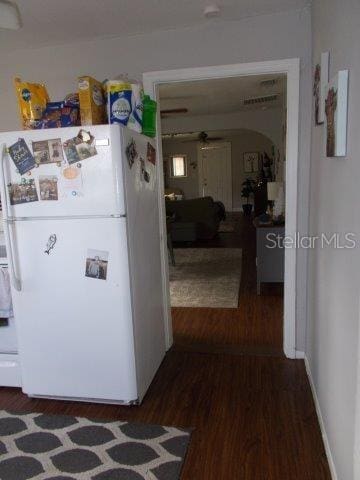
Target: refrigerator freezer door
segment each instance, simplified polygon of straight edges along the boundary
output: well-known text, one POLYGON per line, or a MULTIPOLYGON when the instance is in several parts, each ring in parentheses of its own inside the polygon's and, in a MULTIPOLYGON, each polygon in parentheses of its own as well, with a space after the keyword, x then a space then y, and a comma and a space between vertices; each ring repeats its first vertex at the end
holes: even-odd
MULTIPOLYGON (((14 222, 14 238, 22 287, 20 292, 13 290, 15 314, 22 365, 23 391, 31 396, 38 396, 87 399, 109 402, 131 402, 138 397, 136 380, 130 287, 125 219, 100 218, 94 219, 33 220, 14 222), (108 258, 106 279, 85 277, 87 258, 105 260, 108 251, 108 258)), ((91 270, 93 275, 104 276, 106 263, 101 263, 101 271, 96 265, 91 270)))
MULTIPOLYGON (((14 163, 7 153, 5 157, 4 166, 5 185, 17 183, 34 179, 39 201, 30 201, 10 206, 8 187, 6 193, 9 205, 8 217, 35 217, 109 215, 120 215, 125 214, 121 157, 120 132, 122 127, 118 125, 101 125, 99 126, 91 126, 25 131, 0 133, 0 144, 5 144, 7 148, 17 142, 19 138, 23 138, 31 151, 33 147, 33 142, 48 141, 51 149, 52 140, 59 139, 63 142, 77 136, 81 128, 91 133, 95 138, 97 154, 84 160, 71 164, 71 171, 63 171, 67 164, 53 163, 43 164, 20 176, 14 163), (46 190, 46 177, 54 177, 57 184, 57 200, 51 199, 46 190)), ((63 157, 66 163, 66 153, 62 148, 57 159, 63 157)))

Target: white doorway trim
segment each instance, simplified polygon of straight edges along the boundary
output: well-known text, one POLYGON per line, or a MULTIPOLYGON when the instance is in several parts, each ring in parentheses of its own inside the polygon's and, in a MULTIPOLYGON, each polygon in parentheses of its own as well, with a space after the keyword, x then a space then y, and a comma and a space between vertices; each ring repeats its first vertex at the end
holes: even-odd
POLYGON ((359 328, 358 337, 358 341, 357 364, 356 389, 355 417, 355 430, 354 453, 353 457, 354 461, 354 474, 353 478, 355 479, 360 478, 360 330, 359 328))
POLYGON ((232 167, 231 146, 231 142, 227 141, 223 141, 219 142, 210 142, 206 144, 206 147, 199 142, 197 146, 197 157, 199 181, 199 196, 202 197, 204 196, 204 172, 203 155, 202 155, 204 148, 211 149, 222 148, 226 150, 225 165, 225 169, 222 173, 225 178, 227 197, 228 197, 225 202, 223 198, 214 198, 214 200, 219 200, 223 202, 227 211, 229 212, 232 211, 232 167))
MULTIPOLYGON (((296 239, 298 209, 297 194, 298 164, 299 112, 299 94, 300 62, 298 58, 290 59, 238 64, 149 72, 143 74, 144 91, 157 101, 159 101, 158 86, 165 83, 180 82, 250 75, 273 74, 287 74, 287 120, 286 153, 286 212, 285 235, 296 239)), ((285 254, 284 312, 283 347, 285 355, 289 358, 296 358, 296 255, 296 248, 286 248, 285 254)), ((164 188, 160 115, 158 111, 157 120, 157 135, 159 198, 161 229, 160 235, 161 239, 165 331, 166 335, 166 347, 170 348, 173 342, 169 286, 168 259, 166 240, 166 217, 163 192, 164 188)))

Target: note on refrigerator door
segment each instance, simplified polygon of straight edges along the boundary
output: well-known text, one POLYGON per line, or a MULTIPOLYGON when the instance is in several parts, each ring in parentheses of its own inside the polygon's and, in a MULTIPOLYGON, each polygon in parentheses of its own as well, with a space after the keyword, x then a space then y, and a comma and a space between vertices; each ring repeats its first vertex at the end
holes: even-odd
POLYGON ((72 165, 62 167, 59 185, 61 197, 73 197, 75 198, 83 195, 83 183, 81 167, 72 165))

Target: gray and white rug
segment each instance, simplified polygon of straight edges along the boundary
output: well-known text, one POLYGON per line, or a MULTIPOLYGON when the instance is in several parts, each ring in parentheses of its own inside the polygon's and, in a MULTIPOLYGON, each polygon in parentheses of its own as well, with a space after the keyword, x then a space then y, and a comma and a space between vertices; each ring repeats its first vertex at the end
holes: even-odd
POLYGON ((70 416, 46 415, 37 413, 19 414, 0 411, 0 480, 160 480, 178 480, 190 438, 190 432, 181 429, 152 425, 133 424, 119 421, 102 421, 70 416))
POLYGON ((169 266, 170 274, 170 284, 171 306, 178 307, 199 307, 222 308, 237 308, 241 275, 242 250, 238 248, 186 248, 184 249, 174 249, 175 259, 176 266, 169 266))

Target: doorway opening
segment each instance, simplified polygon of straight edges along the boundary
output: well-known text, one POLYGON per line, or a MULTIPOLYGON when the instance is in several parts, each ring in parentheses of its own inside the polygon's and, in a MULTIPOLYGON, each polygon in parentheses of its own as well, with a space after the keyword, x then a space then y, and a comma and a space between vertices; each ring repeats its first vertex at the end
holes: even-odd
POLYGON ((264 208, 274 207, 272 195, 276 188, 285 191, 282 202, 286 203, 285 222, 282 226, 282 234, 290 235, 296 231, 296 206, 299 60, 283 61, 148 73, 143 75, 145 88, 159 103, 158 134, 159 169, 160 195, 159 203, 163 222, 162 236, 164 311, 168 349, 173 344, 173 331, 177 344, 198 351, 210 347, 225 351, 252 351, 266 347, 268 352, 284 350, 287 357, 295 359, 295 296, 296 254, 295 250, 278 249, 278 257, 264 258, 266 270, 262 272, 260 287, 256 284, 260 274, 255 264, 265 227, 264 208), (207 281, 202 295, 215 300, 215 305, 190 304, 199 297, 199 283, 187 286, 181 296, 188 299, 186 307, 178 306, 169 286, 169 277, 175 283, 177 292, 184 286, 176 269, 183 269, 183 278, 194 278, 194 263, 199 268, 199 262, 206 271, 211 262, 217 274, 215 282, 207 281), (251 138, 257 136, 270 144, 265 148, 259 142, 255 148, 247 147, 251 138), (217 300, 222 297, 231 302, 235 290, 237 304, 216 305, 217 300), (169 246, 169 216, 174 220, 175 235, 171 234, 173 242, 169 246), (282 255, 283 267, 276 264, 283 277, 274 275, 271 262, 281 262, 282 255), (275 111, 282 122, 274 135, 274 119, 275 111), (202 213, 203 219, 194 223, 193 216, 195 209, 202 213), (172 265, 168 261, 168 249, 173 250, 172 265), (281 281, 285 282, 283 305, 281 281), (218 225, 212 220, 217 209, 218 225), (253 211, 250 216, 245 213, 245 206, 253 211), (235 88, 239 91, 238 101, 233 93, 235 88), (213 88, 213 100, 209 101, 209 93, 213 88), (223 95, 216 95, 216 89, 221 90, 223 95), (244 150, 236 150, 238 142, 244 150), (238 89, 241 83, 249 88, 238 89), (189 148, 196 149, 195 157, 189 148), (260 91, 253 91, 255 83, 260 91), (183 249, 181 242, 189 243, 183 249), (240 265, 240 272, 233 268, 240 265), (221 108, 230 108, 222 113, 221 108))

